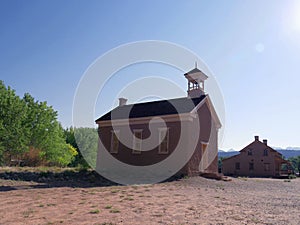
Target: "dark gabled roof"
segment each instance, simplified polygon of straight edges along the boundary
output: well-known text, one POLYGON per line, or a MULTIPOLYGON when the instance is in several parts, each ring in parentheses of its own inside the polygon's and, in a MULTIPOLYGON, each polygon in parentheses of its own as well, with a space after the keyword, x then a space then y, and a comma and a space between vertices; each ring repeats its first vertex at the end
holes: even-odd
POLYGON ((207 96, 203 95, 197 98, 186 98, 188 97, 166 100, 164 100, 149 102, 134 104, 129 105, 119 106, 97 119, 96 122, 101 121, 105 121, 113 119, 120 119, 135 118, 150 117, 166 115, 180 114, 185 113, 191 112, 195 107, 197 105, 207 96))
POLYGON ((184 74, 184 75, 191 74, 199 72, 203 73, 202 72, 202 71, 197 68, 195 68, 190 71, 184 74))
POLYGON ((222 161, 223 161, 237 157, 241 154, 239 153, 236 155, 235 155, 228 157, 222 159, 222 161))

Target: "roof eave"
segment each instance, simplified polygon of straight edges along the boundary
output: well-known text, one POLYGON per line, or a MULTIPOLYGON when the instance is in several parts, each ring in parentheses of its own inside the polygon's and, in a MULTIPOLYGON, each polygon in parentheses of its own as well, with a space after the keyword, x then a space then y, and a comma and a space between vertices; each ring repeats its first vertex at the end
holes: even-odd
POLYGON ((212 101, 211 101, 209 96, 207 94, 204 99, 197 105, 195 107, 191 112, 192 113, 196 113, 197 110, 206 102, 207 102, 214 121, 217 128, 220 129, 222 126, 221 122, 214 108, 212 101))
POLYGON ((154 116, 161 118, 157 120, 153 119, 155 117, 152 116, 135 118, 121 119, 111 120, 107 120, 97 121, 96 123, 101 126, 103 127, 107 126, 111 126, 112 124, 117 125, 128 125, 128 123, 133 124, 139 124, 148 123, 150 119, 153 123, 157 122, 161 122, 161 119, 164 119, 167 122, 178 121, 178 116, 180 117, 180 121, 191 121, 196 117, 195 114, 189 112, 187 113, 175 114, 163 115, 154 116))

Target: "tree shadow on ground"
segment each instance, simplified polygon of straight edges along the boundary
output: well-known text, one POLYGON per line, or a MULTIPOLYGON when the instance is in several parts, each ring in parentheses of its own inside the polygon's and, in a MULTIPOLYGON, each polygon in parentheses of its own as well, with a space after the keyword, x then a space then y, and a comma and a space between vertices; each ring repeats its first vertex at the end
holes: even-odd
POLYGON ((53 172, 49 171, 45 172, 32 172, 26 171, 10 172, 12 171, 4 172, 0 172, 0 179, 4 180, 4 185, 0 186, 0 192, 15 190, 31 189, 40 188, 68 187, 77 188, 100 187, 115 186, 119 184, 113 182, 103 177, 94 171, 85 170, 83 171, 71 171, 53 172), (31 183, 24 183, 23 181, 31 183), (5 182, 6 179, 9 182, 5 182))

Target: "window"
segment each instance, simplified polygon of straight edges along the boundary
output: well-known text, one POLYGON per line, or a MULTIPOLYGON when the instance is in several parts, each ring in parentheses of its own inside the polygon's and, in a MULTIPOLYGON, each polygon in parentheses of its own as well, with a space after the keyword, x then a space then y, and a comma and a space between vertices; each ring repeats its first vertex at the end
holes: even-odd
POLYGON ((141 154, 142 140, 142 130, 134 130, 133 133, 134 131, 133 142, 133 148, 132 153, 135 154, 141 154))
POLYGON ((264 166, 264 170, 266 171, 270 171, 270 164, 269 163, 265 163, 264 166))
POLYGON ((113 131, 112 129, 111 134, 111 140, 110 153, 118 153, 119 143, 118 134, 119 136, 119 131, 113 131))
POLYGON ((169 142, 169 129, 167 128, 159 128, 159 154, 168 154, 169 142))
POLYGON ((240 170, 240 163, 238 162, 236 163, 235 164, 235 168, 236 170, 240 170))
POLYGON ((201 142, 203 143, 201 143, 202 153, 204 153, 207 147, 208 143, 201 142))
POLYGON ((268 149, 264 149, 264 153, 263 154, 264 156, 268 156, 268 149))
POLYGON ((248 152, 248 156, 252 156, 252 149, 249 149, 248 152))
POLYGON ((254 163, 250 162, 252 163, 249 163, 249 170, 254 170, 254 163))
POLYGON ((202 159, 202 165, 204 170, 207 169, 208 165, 209 167, 208 159, 208 155, 207 148, 208 144, 207 142, 203 142, 201 143, 202 157, 201 155, 202 159))

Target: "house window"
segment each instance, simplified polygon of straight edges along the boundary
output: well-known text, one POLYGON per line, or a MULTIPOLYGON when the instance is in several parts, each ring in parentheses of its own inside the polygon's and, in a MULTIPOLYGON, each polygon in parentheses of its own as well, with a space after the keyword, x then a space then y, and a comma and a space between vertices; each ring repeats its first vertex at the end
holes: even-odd
POLYGON ((267 156, 268 156, 268 149, 264 149, 264 154, 262 155, 267 156))
POLYGON ((249 163, 249 170, 254 170, 254 163, 250 162, 252 163, 249 163))
POLYGON ((240 170, 240 163, 238 162, 236 163, 235 164, 235 168, 236 170, 240 170))
POLYGON ((160 128, 159 131, 159 144, 160 142, 159 149, 159 154, 168 154, 169 142, 169 129, 167 128, 160 128))
POLYGON ((201 143, 202 153, 204 153, 205 152, 208 144, 203 142, 201 143))
POLYGON ((248 156, 252 156, 252 149, 249 149, 248 152, 248 156))
POLYGON ((118 129, 117 131, 112 130, 111 133, 111 140, 110 153, 118 153, 119 144, 119 140, 118 137, 119 133, 118 129))
POLYGON ((265 163, 264 166, 264 170, 266 171, 270 171, 270 164, 269 163, 265 163))
POLYGON ((206 142, 202 142, 201 144, 202 156, 201 154, 202 160, 200 160, 204 163, 202 163, 203 169, 206 169, 209 165, 208 160, 208 156, 207 149, 208 143, 206 142))
POLYGON ((133 146, 132 153, 135 154, 141 154, 142 140, 142 130, 134 130, 133 133, 134 133, 133 140, 133 146))

